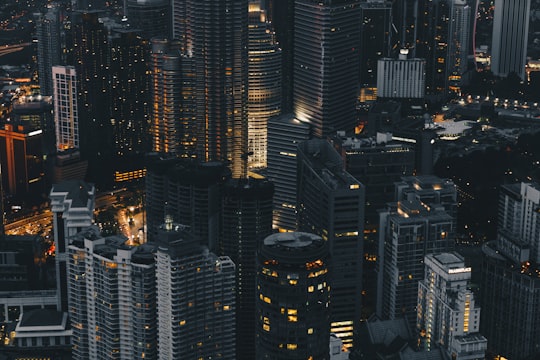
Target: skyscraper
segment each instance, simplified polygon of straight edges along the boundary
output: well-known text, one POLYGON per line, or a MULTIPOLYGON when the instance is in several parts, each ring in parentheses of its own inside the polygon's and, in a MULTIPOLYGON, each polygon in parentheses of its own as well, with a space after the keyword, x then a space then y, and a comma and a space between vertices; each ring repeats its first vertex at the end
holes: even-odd
POLYGON ((195 111, 196 123, 198 127, 196 134, 197 157, 202 161, 225 161, 230 167, 234 178, 244 177, 247 172, 248 132, 247 104, 248 94, 248 0, 176 0, 172 2, 173 26, 173 37, 179 39, 182 53, 193 59, 195 111))
POLYGON ((268 122, 268 151, 267 164, 268 178, 275 184, 273 227, 280 230, 293 231, 297 229, 296 208, 296 175, 297 164, 296 160, 298 144, 308 139, 310 135, 310 128, 309 124, 299 121, 290 113, 270 119, 268 122))
POLYGON ((235 348, 235 264, 227 257, 218 257, 203 246, 183 228, 169 219, 158 236, 158 249, 156 255, 157 309, 157 318, 159 331, 158 344, 158 358, 171 360, 180 359, 216 358, 236 359, 235 348))
POLYGON ((143 1, 137 0, 127 0, 126 6, 127 12, 127 19, 133 28, 139 30, 140 35, 147 40, 154 38, 168 38, 171 34, 171 30, 170 1, 164 0, 147 0, 143 1))
POLYGON ((377 97, 384 99, 423 99, 425 94, 426 78, 426 60, 417 58, 408 58, 409 54, 409 49, 401 49, 398 59, 384 58, 378 60, 377 81, 377 97))
POLYGON ((113 143, 113 131, 110 119, 110 101, 109 68, 107 31, 100 17, 101 11, 78 12, 73 14, 74 18, 72 26, 74 41, 74 47, 75 67, 78 78, 78 102, 80 147, 82 159, 88 159, 88 174, 98 185, 111 186, 113 179, 112 175, 113 143))
POLYGON ((493 26, 491 68, 493 73, 497 76, 504 77, 508 76, 511 72, 515 72, 521 79, 525 80, 525 70, 530 12, 531 0, 495 0, 495 6, 493 26))
POLYGON ((329 142, 320 138, 302 142, 298 147, 297 197, 298 229, 305 232, 310 232, 320 236, 328 243, 332 258, 331 299, 331 326, 330 331, 342 339, 345 347, 350 348, 353 344, 353 332, 361 317, 362 268, 365 191, 364 186, 343 169, 343 160, 329 142))
POLYGON ((329 360, 330 285, 330 258, 327 242, 317 235, 299 232, 290 232, 270 235, 260 244, 257 257, 257 298, 256 359, 280 360, 291 359, 329 360))
POLYGON ((482 245, 483 255, 481 285, 481 302, 482 308, 481 331, 488 339, 488 350, 505 358, 517 359, 537 358, 540 354, 540 330, 538 326, 540 322, 540 271, 538 264, 538 214, 537 210, 540 198, 540 187, 535 183, 520 183, 501 186, 499 199, 497 239, 482 245))
POLYGON ((392 8, 390 1, 382 0, 371 0, 360 4, 361 11, 360 18, 361 23, 359 52, 360 60, 360 80, 361 88, 372 88, 377 86, 377 65, 378 59, 390 56, 391 46, 392 8))
POLYGON ((53 66, 62 64, 61 59, 61 38, 60 33, 61 29, 60 20, 60 9, 58 4, 52 3, 48 5, 46 13, 40 15, 36 22, 36 35, 38 43, 37 49, 39 73, 40 93, 43 95, 53 95, 53 76, 51 71, 53 66))
POLYGON ((75 68, 71 66, 53 66, 52 68, 54 113, 56 137, 56 150, 61 151, 72 149, 79 149, 79 124, 77 94, 77 77, 75 68))
POLYGON ((355 0, 339 1, 323 0, 325 1, 301 0, 295 2, 294 38, 294 113, 298 120, 309 123, 313 128, 313 136, 320 137, 332 134, 339 130, 353 130, 356 122, 356 114, 355 110, 358 87, 359 57, 358 49, 360 32, 360 10, 359 1, 355 0))
POLYGON ((68 274, 69 312, 73 332, 72 353, 74 359, 157 359, 156 281, 154 254, 154 245, 129 246, 125 244, 127 239, 121 235, 103 238, 97 225, 83 230, 70 238, 70 245, 68 246, 69 264, 68 274))
POLYGON ((135 179, 137 173, 142 174, 143 165, 140 159, 149 149, 148 126, 148 110, 150 97, 147 91, 147 78, 146 50, 148 45, 147 41, 142 39, 135 30, 120 28, 113 28, 109 33, 109 43, 110 65, 109 75, 111 103, 110 118, 113 134, 114 163, 113 168, 116 182, 126 181, 135 179))
POLYGON ((236 266, 236 353, 237 359, 255 359, 255 309, 256 289, 255 285, 256 265, 256 252, 258 247, 266 237, 272 233, 272 197, 274 190, 273 184, 265 179, 231 179, 225 184, 223 192, 221 216, 222 216, 219 252, 220 254, 229 256, 236 266))
POLYGON ((459 360, 472 359, 484 359, 487 345, 487 339, 479 334, 480 318, 480 307, 476 304, 474 293, 470 290, 471 268, 465 266, 464 260, 459 254, 453 252, 449 253, 430 254, 425 257, 425 276, 418 286, 417 328, 421 347, 429 351, 438 347, 443 347, 449 355, 459 360))
POLYGON ((416 199, 412 200, 402 200, 396 203, 389 204, 387 210, 380 213, 378 276, 377 315, 382 318, 393 320, 404 316, 412 329, 416 323, 416 312, 418 289, 418 281, 424 280, 424 269, 423 260, 426 255, 435 253, 452 251, 454 247, 455 229, 454 219, 440 205, 425 203, 416 199))
POLYGON ((265 168, 267 164, 267 126, 269 118, 279 115, 281 111, 281 50, 276 43, 272 28, 266 18, 266 14, 260 7, 260 1, 251 1, 249 7, 249 56, 248 107, 248 150, 250 154, 248 161, 248 168, 265 168))
POLYGON ((58 301, 57 308, 60 311, 68 311, 68 295, 67 291, 68 275, 67 271, 69 238, 92 224, 95 199, 95 189, 93 185, 77 180, 69 180, 53 186, 50 193, 51 205, 51 209, 53 213, 53 224, 55 248, 56 277, 58 301))
POLYGON ((193 97, 193 81, 192 60, 182 55, 180 50, 181 44, 178 40, 152 39, 151 62, 151 89, 152 95, 151 126, 150 133, 153 151, 163 153, 171 153, 181 157, 194 157, 196 148, 196 133, 197 129, 193 110, 194 106, 193 97))
POLYGON ((471 18, 473 10, 466 0, 453 0, 453 5, 451 19, 449 40, 448 57, 447 62, 448 68, 447 72, 448 78, 448 86, 450 91, 454 92, 458 92, 463 83, 462 76, 468 69, 468 56, 472 51, 472 47, 470 39, 472 31, 471 26, 471 18))

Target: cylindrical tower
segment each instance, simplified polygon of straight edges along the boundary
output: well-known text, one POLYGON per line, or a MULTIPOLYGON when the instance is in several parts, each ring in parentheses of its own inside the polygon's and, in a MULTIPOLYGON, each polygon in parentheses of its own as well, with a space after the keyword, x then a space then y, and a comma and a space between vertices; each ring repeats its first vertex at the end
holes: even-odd
POLYGON ((299 232, 273 234, 267 237, 259 248, 257 257, 256 342, 256 359, 303 359, 324 360, 329 359, 330 319, 330 304, 329 267, 329 252, 326 241, 314 234, 299 232))

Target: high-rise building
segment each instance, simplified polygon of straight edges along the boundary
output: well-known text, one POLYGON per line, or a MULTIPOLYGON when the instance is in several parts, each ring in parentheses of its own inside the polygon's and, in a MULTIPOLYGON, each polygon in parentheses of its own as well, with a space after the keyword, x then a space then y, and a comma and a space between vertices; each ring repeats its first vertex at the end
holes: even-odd
POLYGON ((426 70, 426 61, 418 58, 408 58, 409 49, 400 49, 399 59, 385 58, 378 60, 377 81, 377 97, 384 99, 423 99, 425 92, 426 70))
POLYGON ((416 312, 418 289, 418 282, 424 280, 424 257, 429 254, 452 251, 454 247, 455 229, 455 221, 444 209, 441 205, 425 203, 416 199, 412 200, 401 200, 396 203, 389 204, 387 210, 380 212, 378 271, 377 315, 381 318, 390 319, 405 318, 413 329, 416 323, 416 312))
POLYGON ((37 54, 38 60, 40 92, 43 95, 53 95, 53 75, 51 71, 52 67, 57 65, 61 65, 61 38, 60 9, 59 4, 52 3, 47 6, 47 11, 40 14, 36 21, 37 54))
POLYGON ((48 156, 56 152, 56 139, 53 109, 53 96, 32 95, 20 96, 12 102, 11 122, 37 129, 41 129, 43 132, 43 154, 48 156))
POLYGON ((107 31, 100 17, 102 12, 96 10, 81 12, 74 12, 72 24, 74 43, 74 64, 78 80, 78 91, 79 137, 81 154, 84 159, 88 160, 88 178, 95 182, 99 186, 110 186, 113 180, 112 171, 114 149, 113 144, 113 129, 110 119, 110 87, 107 31))
POLYGON ((520 183, 501 186, 499 199, 497 240, 486 243, 482 246, 483 254, 481 285, 481 302, 482 308, 481 331, 488 339, 488 350, 502 357, 521 360, 540 357, 540 330, 538 326, 540 322, 540 282, 538 262, 538 214, 537 210, 540 198, 540 187, 535 183, 520 183))
POLYGON ((471 18, 473 10, 466 0, 453 0, 449 39, 447 65, 448 89, 453 92, 458 92, 463 84, 462 76, 468 70, 468 59, 469 53, 472 53, 471 36, 472 31, 471 24, 471 18))
POLYGON ((193 74, 191 68, 192 61, 187 57, 181 55, 180 48, 181 44, 178 40, 152 39, 151 62, 151 90, 152 94, 151 105, 151 126, 150 133, 153 151, 161 153, 172 153, 182 157, 194 157, 196 148, 196 125, 193 110, 193 74))
POLYGON ((521 79, 525 79, 525 70, 530 12, 531 0, 496 0, 494 14, 491 59, 491 70, 496 76, 507 77, 510 73, 515 72, 521 79))
POLYGON ((235 313, 235 264, 227 257, 219 257, 209 251, 179 225, 172 223, 169 217, 158 237, 158 249, 156 255, 157 309, 158 333, 158 358, 171 360, 178 359, 218 359, 236 359, 235 348, 235 313))
POLYGON ((421 22, 419 19, 419 8, 425 0, 401 0, 399 1, 393 1, 393 24, 392 47, 395 49, 408 49, 413 57, 415 57, 416 45, 418 37, 417 33, 421 22))
POLYGON ((391 140, 391 134, 379 134, 375 137, 368 138, 354 137, 348 137, 337 135, 332 141, 337 151, 342 155, 346 171, 365 186, 365 199, 363 264, 362 313, 366 318, 374 311, 376 298, 376 264, 378 252, 379 209, 385 208, 386 204, 394 200, 395 187, 394 183, 404 176, 413 174, 415 163, 415 151, 412 146, 391 140))
POLYGON ((267 21, 265 11, 261 10, 260 1, 251 1, 249 5, 249 49, 248 58, 249 62, 248 99, 248 153, 248 168, 265 168, 267 164, 267 127, 268 119, 281 114, 281 64, 281 49, 277 46, 271 25, 267 21))
POLYGON ((268 146, 267 165, 268 179, 272 181, 275 187, 274 198, 274 204, 273 227, 282 231, 292 231, 296 230, 296 175, 297 164, 296 160, 298 144, 308 139, 311 131, 309 125, 298 120, 290 113, 270 119, 268 122, 268 146))
POLYGON ((465 266, 464 259, 457 253, 450 253, 430 254, 425 257, 425 277, 418 285, 417 328, 421 347, 429 351, 438 347, 443 347, 451 358, 458 360, 467 360, 484 359, 487 346, 487 339, 479 334, 480 318, 480 307, 476 304, 474 293, 470 290, 471 268, 465 266))
POLYGON ((338 1, 324 0, 320 1, 308 0, 295 1, 294 38, 294 113, 298 120, 309 123, 313 128, 313 134, 317 137, 330 135, 339 130, 353 130, 356 123, 356 100, 358 88, 359 57, 360 15, 359 1, 355 0, 338 1))
POLYGON ((145 178, 146 184, 146 210, 147 232, 150 239, 154 239, 158 229, 166 215, 170 215, 176 222, 180 222, 189 227, 192 234, 213 251, 217 252, 220 233, 221 219, 221 201, 223 184, 231 177, 230 171, 223 163, 217 162, 201 163, 193 160, 171 158, 167 159, 159 158, 155 159, 149 158, 146 165, 147 173, 145 178))
POLYGON ((77 93, 77 76, 75 68, 71 66, 52 66, 53 92, 54 118, 56 137, 56 150, 63 151, 70 149, 79 149, 79 123, 77 93))
POLYGON ((95 200, 95 189, 93 185, 79 180, 70 180, 58 184, 54 184, 49 195, 51 200, 51 209, 53 213, 53 224, 55 248, 56 276, 58 302, 56 308, 60 311, 68 311, 68 295, 67 291, 68 275, 67 269, 69 253, 68 255, 69 238, 89 226, 93 224, 93 215, 95 200))
POLYGON ((98 227, 94 225, 70 237, 70 244, 68 248, 69 263, 68 274, 69 314, 73 331, 72 340, 72 355, 74 359, 157 359, 156 281, 154 254, 155 250, 154 245, 126 246, 126 238, 121 235, 103 238, 98 227))
POLYGON ((297 197, 298 230, 316 234, 328 241, 330 254, 332 258, 332 268, 333 276, 331 280, 332 293, 331 300, 331 326, 330 331, 342 339, 345 347, 350 348, 353 344, 353 332, 361 317, 363 245, 365 187, 344 170, 343 160, 328 141, 319 138, 302 142, 298 147, 297 197))
POLYGON ((299 232, 271 234, 260 245, 257 256, 257 298, 256 359, 280 360, 295 359, 329 360, 330 291, 334 291, 333 285, 331 290, 330 256, 327 242, 317 235, 299 232))
POLYGON ((168 38, 171 34, 170 1, 164 0, 147 0, 143 1, 139 0, 127 0, 126 7, 127 14, 125 14, 132 28, 137 29, 142 37, 147 40, 154 38, 168 38))
POLYGON ((391 37, 392 15, 392 5, 390 1, 382 0, 371 0, 369 1, 360 3, 361 12, 360 17, 360 43, 359 47, 360 65, 360 83, 361 88, 374 88, 377 84, 377 69, 378 59, 391 56, 391 37))
POLYGON ((43 149, 42 130, 26 126, 7 123, 0 130, 0 162, 2 165, 2 176, 3 188, 6 194, 22 198, 30 196, 41 196, 45 190, 45 181, 43 161, 43 149))
POLYGON ((223 161, 231 168, 233 177, 237 178, 244 177, 247 172, 248 132, 247 104, 248 94, 248 0, 174 0, 172 4, 173 28, 173 37, 179 39, 181 52, 193 60, 193 91, 195 102, 196 133, 192 135, 196 142, 197 156, 201 161, 223 161))
POLYGON ((256 264, 255 255, 258 247, 266 237, 272 233, 272 208, 273 184, 265 179, 253 179, 231 179, 224 186, 222 202, 222 226, 220 240, 219 253, 230 257, 236 266, 236 355, 238 359, 255 359, 255 310, 256 290, 255 286, 256 264))
POLYGON ((120 28, 113 28, 109 33, 109 43, 110 65, 109 71, 111 103, 110 120, 112 126, 114 157, 113 169, 115 182, 129 181, 137 178, 136 174, 143 175, 143 165, 140 159, 149 149, 148 128, 148 110, 150 98, 147 91, 147 68, 146 61, 147 41, 142 39, 135 30, 120 28))

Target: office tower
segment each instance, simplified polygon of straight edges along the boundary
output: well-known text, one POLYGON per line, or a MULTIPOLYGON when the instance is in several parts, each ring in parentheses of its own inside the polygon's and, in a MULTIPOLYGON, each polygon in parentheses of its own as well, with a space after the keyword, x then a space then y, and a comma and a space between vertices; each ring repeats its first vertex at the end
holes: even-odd
POLYGON ((21 125, 9 124, 5 124, 0 130, 0 162, 2 165, 2 176, 3 188, 6 194, 17 197, 24 198, 39 196, 45 191, 44 179, 43 150, 42 130, 21 125))
POLYGON ((362 268, 365 191, 364 186, 343 169, 343 160, 330 143, 320 138, 302 142, 298 147, 297 199, 298 227, 300 231, 311 232, 320 236, 329 243, 329 250, 332 257, 332 270, 333 276, 330 284, 332 288, 331 309, 331 326, 330 331, 342 339, 345 347, 350 348, 353 344, 353 332, 361 317, 362 268))
POLYGON ((395 182, 400 180, 402 176, 412 175, 415 167, 415 151, 412 146, 391 140, 391 134, 379 134, 370 138, 350 137, 338 135, 331 140, 338 153, 342 154, 343 160, 346 167, 346 171, 365 186, 364 244, 363 281, 363 293, 362 314, 367 317, 374 311, 376 296, 376 273, 375 273, 378 250, 379 209, 385 208, 386 204, 394 200, 395 182))
POLYGON ((289 359, 303 359, 324 360, 329 359, 330 288, 331 288, 330 256, 327 242, 317 235, 300 232, 270 234, 260 246, 257 255, 257 300, 256 359, 282 360, 289 359))
POLYGON ((154 256, 155 247, 151 245, 130 246, 125 244, 127 239, 123 236, 101 237, 99 227, 95 225, 84 229, 71 237, 68 249, 69 263, 68 274, 69 314, 73 331, 72 340, 72 355, 74 359, 157 359, 156 281, 156 276, 154 256))
POLYGON ((455 230, 455 220, 444 209, 442 205, 426 203, 415 199, 413 200, 403 200, 389 204, 387 209, 380 213, 378 276, 377 314, 380 318, 393 319, 404 317, 409 322, 411 329, 415 326, 418 289, 418 281, 424 280, 424 269, 423 260, 426 255, 435 253, 452 251, 454 246, 455 230))
POLYGON ((61 38, 60 33, 61 29, 60 18, 60 11, 59 4, 52 3, 47 6, 47 11, 40 14, 36 21, 37 54, 39 73, 40 94, 45 95, 53 95, 53 76, 51 70, 53 66, 62 64, 61 59, 61 38))
POLYGON ((360 60, 360 88, 374 88, 377 84, 377 65, 379 58, 390 57, 392 16, 392 5, 390 1, 382 0, 372 0, 360 3, 360 7, 361 11, 360 18, 361 23, 359 52, 360 60))
POLYGON ((56 150, 63 151, 70 149, 79 149, 79 123, 77 93, 77 74, 75 68, 71 66, 52 66, 53 92, 54 113, 56 137, 56 150))
POLYGON ((473 10, 466 0, 453 0, 453 4, 448 47, 448 57, 447 61, 448 67, 447 73, 449 90, 453 92, 459 92, 463 83, 462 76, 468 69, 468 57, 471 52, 471 18, 473 10))
POLYGON ((208 359, 212 358, 235 359, 235 264, 227 257, 218 257, 203 246, 179 225, 172 223, 169 217, 158 237, 158 249, 155 256, 156 264, 158 340, 158 359, 208 359))
POLYGON ((529 23, 531 2, 530 0, 496 0, 495 7, 493 25, 491 69, 495 76, 506 77, 514 71, 521 79, 525 80, 525 71, 529 23))
POLYGON ((3 181, 2 170, 2 166, 0 163, 0 240, 4 241, 5 237, 5 228, 4 221, 5 223, 4 212, 4 196, 3 181))
POLYGON ((147 42, 140 37, 135 30, 119 28, 114 28, 110 31, 109 38, 110 66, 109 70, 111 103, 110 118, 113 133, 114 165, 113 163, 114 179, 116 183, 138 179, 137 176, 142 177, 143 171, 143 165, 140 159, 149 149, 148 138, 148 102, 150 98, 147 91, 147 73, 146 56, 147 42))
POLYGON ((166 38, 170 36, 171 32, 170 2, 166 0, 148 0, 144 1, 138 0, 126 0, 126 4, 127 18, 132 28, 139 30, 139 34, 145 39, 148 40, 154 38, 166 38))
POLYGON ((341 1, 337 2, 328 0, 322 1, 303 0, 295 2, 294 77, 294 114, 301 121, 309 123, 313 128, 313 134, 317 137, 327 136, 339 130, 353 131, 356 123, 356 100, 358 88, 359 56, 358 50, 360 29, 360 9, 359 2, 355 0, 341 1))
POLYGON ((288 113, 293 111, 293 75, 294 63, 293 59, 294 53, 294 10, 295 6, 294 1, 270 0, 267 7, 268 17, 274 28, 277 41, 282 51, 281 58, 282 80, 281 107, 282 113, 288 113))
POLYGON ((393 2, 393 21, 392 48, 395 49, 409 49, 412 56, 415 57, 416 45, 418 37, 417 33, 419 26, 419 6, 423 5, 418 3, 419 1, 423 2, 425 0, 400 0, 393 2))
POLYGON ((159 226, 163 221, 165 215, 171 215, 175 221, 188 225, 193 235, 213 251, 217 251, 221 222, 221 201, 223 184, 231 177, 230 170, 222 163, 216 162, 202 163, 185 159, 163 159, 158 157, 157 159, 149 158, 146 164, 147 169, 146 182, 146 211, 147 231, 149 239, 154 239, 159 226))
POLYGON ((253 179, 231 179, 224 185, 222 205, 222 227, 220 239, 219 253, 230 257, 236 266, 236 354, 238 359, 255 359, 255 308, 256 290, 255 286, 256 264, 256 252, 258 247, 266 237, 272 233, 272 208, 273 184, 265 179, 253 179))
POLYGON ((78 91, 79 137, 81 154, 84 159, 88 160, 88 177, 96 182, 98 186, 111 186, 113 181, 112 170, 114 149, 113 144, 113 129, 110 119, 110 101, 109 68, 110 64, 107 54, 108 50, 107 31, 100 17, 101 11, 74 12, 73 26, 75 69, 79 80, 78 85, 78 91))
POLYGON ((192 60, 180 54, 180 42, 176 40, 152 39, 151 62, 152 72, 151 79, 152 99, 151 124, 152 150, 161 153, 172 153, 182 157, 194 157, 196 149, 196 124, 193 111, 193 76, 191 68, 192 60))
POLYGON ((93 185, 77 180, 70 180, 58 184, 54 184, 49 195, 51 202, 51 209, 53 213, 53 222, 55 249, 57 295, 58 299, 57 310, 62 311, 68 311, 68 296, 67 289, 68 275, 67 271, 69 238, 89 226, 93 224, 93 215, 95 200, 95 189, 93 185))
POLYGON ((378 60, 377 81, 377 97, 384 99, 423 99, 425 92, 426 70, 426 61, 418 58, 408 58, 409 50, 405 49, 400 49, 399 59, 384 58, 378 60))
POLYGON ((480 318, 480 309, 476 303, 474 293, 470 290, 471 268, 465 266, 464 259, 458 253, 450 252, 451 253, 430 254, 425 257, 425 275, 423 280, 418 283, 417 329, 421 347, 429 351, 438 347, 443 347, 451 358, 462 360, 484 359, 487 345, 487 339, 479 334, 480 318))
POLYGON ((40 129, 43 131, 43 154, 48 156, 56 151, 55 127, 53 109, 53 96, 31 95, 29 96, 19 96, 18 99, 13 99, 12 105, 11 120, 14 123, 31 127, 31 128, 40 129))
POLYGON ((281 114, 281 50, 277 45, 270 25, 266 20, 266 13, 261 9, 258 1, 249 3, 249 48, 248 58, 249 62, 248 99, 248 153, 248 168, 265 168, 267 164, 267 127, 268 119, 281 114))
POLYGON ((540 330, 537 326, 540 322, 540 281, 538 263, 538 214, 537 210, 540 198, 540 188, 537 183, 517 183, 500 186, 497 232, 497 239, 482 245, 483 257, 481 285, 481 302, 482 308, 481 331, 488 339, 488 351, 509 359, 519 359, 537 358, 540 354, 539 347, 540 330))
POLYGON ((401 181, 395 182, 395 201, 412 200, 418 200, 426 204, 431 205, 437 204, 442 206, 447 213, 456 221, 457 217, 457 190, 455 185, 451 179, 443 179, 433 175, 420 175, 416 176, 402 176, 401 181))
POLYGON ((308 139, 311 131, 309 125, 298 120, 291 114, 286 114, 281 116, 273 118, 268 121, 268 148, 267 163, 268 179, 273 182, 275 187, 274 198, 274 204, 273 227, 282 231, 296 231, 296 172, 297 166, 296 157, 298 144, 308 139))
POLYGON ((248 94, 248 0, 176 0, 172 2, 173 24, 173 37, 179 39, 182 53, 193 59, 195 111, 196 123, 198 127, 197 132, 193 135, 196 139, 197 157, 202 161, 224 161, 230 166, 234 178, 244 177, 247 172, 248 132, 247 104, 248 94))

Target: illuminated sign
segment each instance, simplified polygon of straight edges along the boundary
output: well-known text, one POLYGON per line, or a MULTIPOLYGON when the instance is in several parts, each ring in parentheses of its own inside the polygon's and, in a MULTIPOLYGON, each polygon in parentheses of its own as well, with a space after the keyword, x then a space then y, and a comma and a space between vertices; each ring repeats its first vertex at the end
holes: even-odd
POLYGON ((462 273, 471 272, 471 267, 464 267, 466 268, 461 268, 449 269, 448 273, 451 274, 455 274, 462 273))

